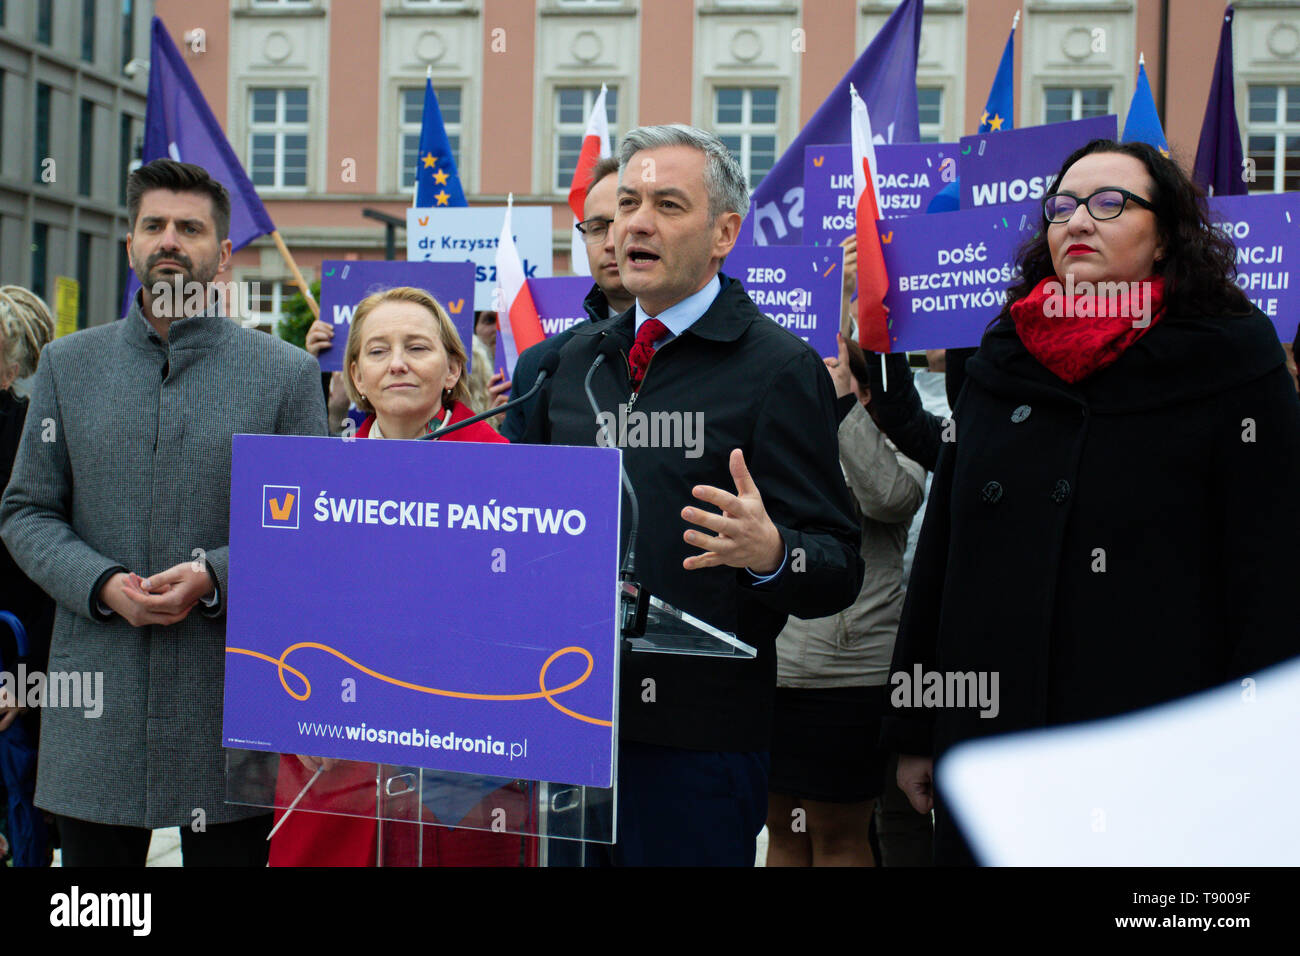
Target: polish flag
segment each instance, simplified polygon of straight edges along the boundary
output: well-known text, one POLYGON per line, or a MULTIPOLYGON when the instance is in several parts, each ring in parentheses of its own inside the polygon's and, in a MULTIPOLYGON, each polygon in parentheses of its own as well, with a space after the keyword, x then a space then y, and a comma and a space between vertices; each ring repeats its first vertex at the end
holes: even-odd
POLYGON ((865 349, 880 353, 890 352, 888 316, 884 301, 889 285, 878 228, 879 208, 874 172, 877 167, 868 109, 851 83, 851 129, 853 152, 856 219, 858 310, 858 342, 865 349))
MULTIPOLYGON (((592 170, 599 160, 611 156, 611 149, 606 108, 606 87, 603 83, 590 115, 568 197, 569 205, 575 217, 575 224, 582 221, 586 195, 591 182, 592 170)), ((590 275, 584 240, 575 227, 571 240, 572 248, 571 257, 574 275, 590 275)))
POLYGON ((512 213, 513 195, 510 194, 501 234, 495 256, 497 284, 495 295, 498 318, 498 335, 503 336, 508 378, 512 378, 515 364, 520 353, 545 338, 538 313, 526 280, 524 267, 515 244, 512 231, 512 213))

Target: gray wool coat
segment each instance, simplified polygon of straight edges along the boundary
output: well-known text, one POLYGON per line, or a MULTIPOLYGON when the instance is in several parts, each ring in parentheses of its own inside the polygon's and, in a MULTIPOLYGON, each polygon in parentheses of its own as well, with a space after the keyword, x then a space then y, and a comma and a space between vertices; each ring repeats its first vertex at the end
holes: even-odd
POLYGON ((326 416, 317 361, 283 341, 212 315, 176 321, 164 343, 143 318, 138 301, 125 319, 51 342, 41 355, 18 457, 0 505, 0 535, 23 570, 58 602, 48 670, 103 672, 102 714, 90 719, 83 708, 47 707, 43 710, 36 801, 45 810, 93 822, 153 828, 192 824, 199 809, 207 823, 232 822, 264 811, 225 803, 225 753, 221 745, 232 435, 242 433, 325 436, 326 416), (178 625, 133 627, 119 616, 100 613, 96 590, 115 567, 147 576, 201 558, 218 581, 218 601, 210 608, 200 604, 178 625))

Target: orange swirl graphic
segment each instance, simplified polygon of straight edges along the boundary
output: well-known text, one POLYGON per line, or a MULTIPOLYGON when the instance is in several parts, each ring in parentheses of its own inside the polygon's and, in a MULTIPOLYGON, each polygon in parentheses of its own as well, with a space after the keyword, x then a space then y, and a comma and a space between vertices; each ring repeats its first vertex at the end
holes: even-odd
POLYGON ((555 696, 575 689, 586 681, 594 669, 594 659, 587 649, 576 646, 565 647, 552 653, 543 664, 539 673, 539 692, 513 694, 486 694, 445 690, 423 686, 388 676, 367 667, 328 645, 316 642, 299 642, 286 647, 278 659, 254 650, 228 647, 226 653, 247 655, 276 665, 280 682, 285 691, 296 700, 305 701, 311 696, 311 683, 302 672, 286 663, 288 656, 297 650, 305 648, 321 650, 336 657, 369 676, 389 684, 418 692, 439 696, 488 701, 524 701, 544 698, 556 709, 575 719, 599 726, 612 727, 612 721, 581 714, 566 707, 556 700, 555 696), (580 677, 560 687, 548 688, 545 678, 550 667, 557 659, 571 653, 581 654, 587 661, 586 669, 580 677), (301 680, 304 688, 300 694, 290 687, 285 675, 286 671, 301 680))

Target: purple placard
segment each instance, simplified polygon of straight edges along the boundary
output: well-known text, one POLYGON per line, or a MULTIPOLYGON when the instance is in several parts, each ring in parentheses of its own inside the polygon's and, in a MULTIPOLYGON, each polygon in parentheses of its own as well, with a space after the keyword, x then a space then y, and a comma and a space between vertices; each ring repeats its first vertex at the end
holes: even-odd
POLYGON ((583 303, 593 284, 590 277, 529 278, 527 282, 545 334, 548 338, 563 331, 572 326, 588 319, 583 303))
MULTIPOLYGON (((957 177, 957 144, 877 144, 877 187, 883 219, 926 213, 930 202, 942 188, 957 177)), ((837 245, 854 233, 855 219, 851 145, 818 145, 805 149, 803 230, 804 244, 812 246, 837 245)))
POLYGON ((619 453, 617 449, 236 435, 233 444, 223 744, 232 748, 315 755, 606 788, 611 786, 618 651, 616 595, 619 531, 619 453))
POLYGON ((474 294, 475 272, 473 262, 429 262, 327 260, 322 263, 320 316, 335 328, 334 343, 318 356, 322 371, 341 371, 343 358, 353 310, 360 301, 373 292, 400 286, 412 286, 429 292, 446 308, 462 339, 469 361, 463 374, 468 374, 472 365, 472 339, 474 328, 474 294))
POLYGON ((1064 159, 1075 149, 1096 138, 1118 139, 1117 116, 1109 115, 1079 120, 962 137, 959 144, 961 210, 1041 199, 1051 190, 1054 177, 1064 159))
POLYGON ((789 331, 810 344, 823 357, 838 356, 836 336, 840 326, 843 267, 843 251, 839 248, 795 246, 751 246, 734 249, 728 256, 723 268, 727 275, 738 280, 762 311, 789 331))
POLYGON ((1300 284, 1291 287, 1290 282, 1300 250, 1300 193, 1288 193, 1213 197, 1209 199, 1210 218, 1214 225, 1230 237, 1237 246, 1237 283, 1247 295, 1274 323, 1281 341, 1290 343, 1295 340, 1300 319, 1300 284))
POLYGON ((1036 233, 1042 220, 1040 204, 1031 202, 993 208, 957 211, 891 221, 882 232, 882 246, 891 286, 884 302, 890 311, 891 349, 897 351, 977 346, 988 323, 999 313, 1005 300, 1006 290, 1018 273, 1013 261, 1019 245, 1036 233))

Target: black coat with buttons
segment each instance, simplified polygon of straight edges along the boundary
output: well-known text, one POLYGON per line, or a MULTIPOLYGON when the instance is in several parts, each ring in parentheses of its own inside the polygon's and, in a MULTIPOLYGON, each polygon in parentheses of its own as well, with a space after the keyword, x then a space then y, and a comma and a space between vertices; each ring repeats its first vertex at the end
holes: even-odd
POLYGON ((1165 317, 1110 366, 1071 386, 1030 356, 1006 318, 989 330, 967 368, 968 380, 955 412, 956 441, 942 448, 910 581, 892 671, 999 672, 997 717, 981 717, 979 707, 897 708, 885 722, 883 742, 902 753, 939 755, 956 743, 974 737, 1121 714, 1238 679, 1300 653, 1300 642, 1290 605, 1300 570, 1300 513, 1294 492, 1300 485, 1300 405, 1274 329, 1261 312, 1233 318, 1165 317))

